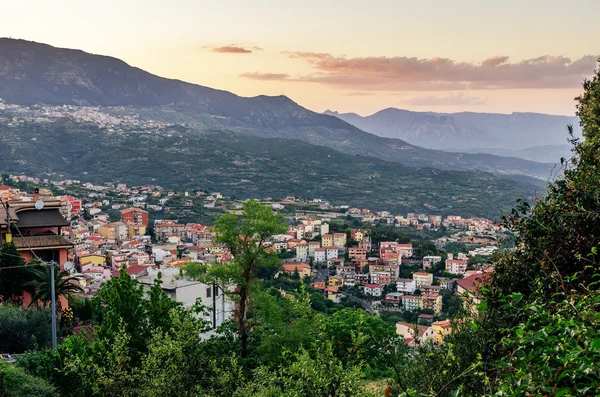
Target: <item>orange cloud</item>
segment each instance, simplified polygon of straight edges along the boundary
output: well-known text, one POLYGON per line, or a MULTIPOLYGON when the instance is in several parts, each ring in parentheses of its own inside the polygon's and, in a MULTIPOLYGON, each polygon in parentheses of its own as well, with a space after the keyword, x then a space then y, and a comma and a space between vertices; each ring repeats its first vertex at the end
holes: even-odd
MULTIPOLYGON (((596 56, 588 55, 575 60, 561 56, 543 56, 511 63, 507 56, 495 56, 478 63, 462 62, 446 58, 419 59, 415 57, 366 57, 350 58, 323 53, 301 52, 287 52, 283 54, 293 59, 299 59, 311 64, 316 72, 295 78, 282 74, 282 81, 312 82, 347 89, 373 91, 440 90, 489 89, 556 88, 578 88, 583 78, 592 74, 596 65, 596 56)), ((242 77, 259 78, 262 73, 246 73, 242 77)), ((277 74, 268 73, 273 77, 277 74)))
POLYGON ((245 54, 252 53, 254 49, 255 50, 262 50, 262 48, 258 47, 252 47, 252 49, 248 49, 243 47, 232 44, 231 45, 218 47, 210 47, 212 52, 221 53, 241 54, 245 54))
POLYGON ((239 75, 239 77, 242 77, 256 80, 269 81, 274 81, 289 80, 289 74, 277 73, 267 73, 251 72, 249 73, 244 73, 239 75))

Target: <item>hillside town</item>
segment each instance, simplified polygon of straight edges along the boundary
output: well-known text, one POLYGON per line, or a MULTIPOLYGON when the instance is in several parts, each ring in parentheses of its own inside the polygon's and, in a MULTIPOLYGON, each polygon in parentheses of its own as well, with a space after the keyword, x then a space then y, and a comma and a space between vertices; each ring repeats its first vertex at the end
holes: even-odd
MULTIPOLYGON (((396 324, 397 333, 405 338, 407 344, 432 342, 441 343, 450 326, 444 302, 444 294, 468 297, 472 308, 476 307, 478 281, 494 268, 489 264, 472 262, 471 258, 490 257, 498 248, 503 228, 486 219, 409 213, 405 215, 393 215, 385 211, 337 207, 318 199, 309 200, 316 210, 293 210, 300 201, 292 196, 277 201, 270 198, 261 201, 285 214, 290 226, 286 233, 269 237, 268 248, 280 255, 282 266, 274 276, 302 279, 326 299, 337 304, 352 298, 368 311, 418 314, 417 324, 401 321, 396 324), (418 230, 446 230, 446 236, 432 240, 439 248, 448 243, 465 243, 466 251, 441 255, 415 255, 413 244, 394 241, 373 241, 369 228, 377 225, 418 230), (333 229, 339 218, 361 225, 341 231, 333 229)), ((7 185, 0 185, 0 198, 9 210, 0 210, 1 242, 13 241, 24 257, 55 261, 65 270, 65 263, 77 277, 86 296, 93 296, 104 282, 119 276, 121 268, 148 290, 160 272, 163 281, 162 288, 173 299, 190 306, 199 301, 210 310, 206 317, 216 327, 231 317, 232 305, 225 293, 214 286, 182 277, 182 270, 189 262, 207 265, 230 262, 233 257, 225 246, 214 243, 214 229, 210 225, 159 218, 155 215, 189 214, 200 203, 200 208, 236 213, 244 203, 233 201, 218 192, 180 192, 166 190, 158 186, 129 187, 123 184, 96 185, 72 180, 53 181, 23 176, 8 176, 7 185), (20 183, 48 186, 29 192, 13 186, 20 183), (79 192, 80 196, 52 193, 57 189, 79 192), (9 231, 15 226, 17 235, 9 231), (180 205, 171 206, 177 199, 180 205)))

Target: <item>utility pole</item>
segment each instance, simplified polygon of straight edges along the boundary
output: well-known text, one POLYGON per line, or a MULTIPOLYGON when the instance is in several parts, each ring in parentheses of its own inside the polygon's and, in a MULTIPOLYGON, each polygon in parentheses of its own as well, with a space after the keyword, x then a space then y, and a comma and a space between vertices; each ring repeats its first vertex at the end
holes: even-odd
POLYGON ((52 261, 47 264, 50 266, 50 272, 51 278, 50 282, 51 286, 51 308, 52 314, 51 312, 52 326, 52 348, 56 351, 57 343, 56 317, 56 306, 55 289, 55 285, 54 268, 56 262, 52 261))
POLYGON ((212 289, 213 289, 212 294, 212 298, 213 302, 212 306, 213 310, 213 329, 216 329, 217 325, 216 308, 216 296, 218 292, 217 286, 216 283, 213 282, 212 289))

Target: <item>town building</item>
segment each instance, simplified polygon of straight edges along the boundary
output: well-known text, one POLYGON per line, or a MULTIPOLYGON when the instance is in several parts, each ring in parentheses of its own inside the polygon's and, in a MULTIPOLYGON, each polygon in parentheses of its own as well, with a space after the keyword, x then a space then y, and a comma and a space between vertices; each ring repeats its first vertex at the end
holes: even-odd
POLYGON ((297 271, 300 277, 302 278, 306 277, 310 277, 311 273, 311 268, 308 264, 304 263, 286 263, 288 264, 283 264, 281 270, 285 273, 289 275, 293 275, 297 271))
POLYGON ((433 275, 432 273, 420 272, 417 272, 413 273, 413 279, 415 282, 417 290, 418 289, 424 285, 432 285, 433 281, 433 275))

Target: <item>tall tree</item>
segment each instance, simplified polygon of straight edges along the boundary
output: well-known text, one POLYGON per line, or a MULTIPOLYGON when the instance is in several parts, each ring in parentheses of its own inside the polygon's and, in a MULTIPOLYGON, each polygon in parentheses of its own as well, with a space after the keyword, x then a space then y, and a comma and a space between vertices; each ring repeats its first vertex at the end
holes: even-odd
POLYGON ((27 269, 23 267, 26 263, 17 250, 16 246, 13 242, 9 242, 3 244, 0 250, 0 297, 2 301, 11 301, 15 303, 20 304, 22 300, 23 291, 27 289, 25 285, 30 279, 27 269))
POLYGON ((244 359, 248 353, 248 339, 251 327, 248 321, 248 314, 252 296, 262 271, 278 267, 280 263, 276 251, 269 249, 266 244, 269 237, 287 232, 288 227, 283 218, 280 214, 275 214, 270 207, 261 204, 255 200, 251 200, 244 203, 242 216, 238 217, 234 214, 225 214, 218 219, 215 224, 215 243, 224 244, 231 252, 233 259, 230 263, 213 266, 208 270, 208 279, 222 286, 234 286, 234 290, 230 294, 235 303, 234 319, 241 344, 241 355, 244 359))

